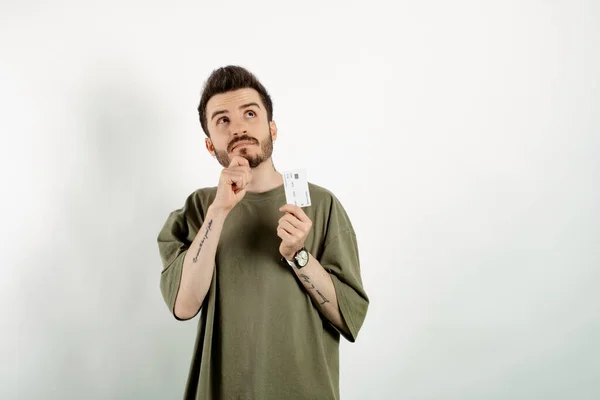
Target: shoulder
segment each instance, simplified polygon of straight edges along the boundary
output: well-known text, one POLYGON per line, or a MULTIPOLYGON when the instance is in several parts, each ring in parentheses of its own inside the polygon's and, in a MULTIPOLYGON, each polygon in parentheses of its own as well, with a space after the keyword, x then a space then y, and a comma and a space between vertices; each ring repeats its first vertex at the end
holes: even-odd
POLYGON ((207 209, 214 199, 217 187, 208 187, 196 189, 187 196, 182 207, 176 210, 172 211, 172 214, 179 215, 183 217, 192 217, 197 216, 201 218, 205 215, 207 209))
POLYGON ((313 183, 309 182, 309 190, 311 198, 311 203, 316 206, 326 206, 334 208, 343 210, 342 202, 339 199, 332 191, 328 189, 313 183))
POLYGON ((188 200, 192 200, 198 203, 203 204, 207 202, 211 203, 216 194, 217 188, 215 185, 214 187, 210 187, 200 188, 191 193, 188 197, 188 200))
POLYGON ((329 190, 323 187, 310 182, 308 183, 311 200, 312 205, 319 206, 330 206, 334 203, 339 203, 339 201, 333 193, 329 190))
POLYGON ((311 207, 313 207, 315 215, 324 218, 327 226, 330 233, 339 233, 343 231, 347 231, 354 232, 353 226, 345 209, 338 197, 330 190, 321 186, 309 182, 309 190, 311 198, 311 207))
POLYGON ((168 216, 159 234, 158 238, 159 242, 167 242, 175 240, 182 242, 191 242, 195 234, 200 228, 203 222, 208 207, 212 202, 216 193, 216 187, 212 188, 203 188, 195 190, 187 196, 182 206, 169 212, 168 216))

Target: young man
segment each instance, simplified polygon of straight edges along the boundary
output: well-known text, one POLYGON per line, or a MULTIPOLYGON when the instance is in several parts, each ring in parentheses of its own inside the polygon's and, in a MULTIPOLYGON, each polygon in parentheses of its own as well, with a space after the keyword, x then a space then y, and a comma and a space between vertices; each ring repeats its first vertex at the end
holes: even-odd
POLYGON ((183 207, 171 213, 158 236, 158 244, 163 265, 160 283, 162 294, 170 310, 178 320, 191 319, 201 311, 196 342, 185 394, 185 399, 253 399, 258 400, 339 399, 339 335, 354 343, 366 315, 369 301, 362 284, 356 236, 347 214, 337 198, 327 189, 308 183, 312 205, 303 209, 286 203, 282 176, 275 168, 271 157, 277 133, 270 96, 254 75, 241 67, 229 66, 214 71, 206 82, 198 109, 207 149, 223 167, 217 187, 198 189, 188 197, 183 207))

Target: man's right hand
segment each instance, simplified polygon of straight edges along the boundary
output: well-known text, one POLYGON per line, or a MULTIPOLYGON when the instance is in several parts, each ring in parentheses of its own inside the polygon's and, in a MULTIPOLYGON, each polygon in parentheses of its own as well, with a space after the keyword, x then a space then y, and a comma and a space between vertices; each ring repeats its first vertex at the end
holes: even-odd
POLYGON ((247 186, 250 182, 252 178, 251 171, 248 160, 240 156, 234 156, 231 161, 230 165, 222 170, 218 184, 216 196, 211 206, 212 209, 219 212, 229 213, 233 207, 246 195, 247 186))

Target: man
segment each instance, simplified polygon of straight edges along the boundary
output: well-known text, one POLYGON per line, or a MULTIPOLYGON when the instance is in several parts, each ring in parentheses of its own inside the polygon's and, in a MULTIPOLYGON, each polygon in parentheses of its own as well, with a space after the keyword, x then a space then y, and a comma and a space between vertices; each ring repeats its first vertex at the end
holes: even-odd
POLYGON ((214 71, 206 82, 198 109, 207 149, 223 167, 217 187, 199 189, 188 197, 183 207, 171 213, 158 236, 158 244, 163 264, 160 283, 162 294, 170 310, 178 320, 189 320, 201 311, 196 342, 185 394, 185 399, 253 399, 258 400, 339 399, 339 335, 354 343, 366 315, 369 300, 362 286, 356 236, 347 214, 337 198, 325 189, 309 182, 312 205, 304 209, 286 202, 282 175, 275 169, 272 159, 273 143, 278 135, 270 96, 253 74, 241 67, 229 66, 214 71))

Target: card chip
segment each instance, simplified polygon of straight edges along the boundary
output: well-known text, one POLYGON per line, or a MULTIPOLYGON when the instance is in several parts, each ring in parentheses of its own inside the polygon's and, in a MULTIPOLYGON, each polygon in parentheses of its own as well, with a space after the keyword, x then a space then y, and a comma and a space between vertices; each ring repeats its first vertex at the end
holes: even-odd
POLYGON ((295 174, 294 177, 295 179, 299 179, 299 175, 297 174, 295 174))

